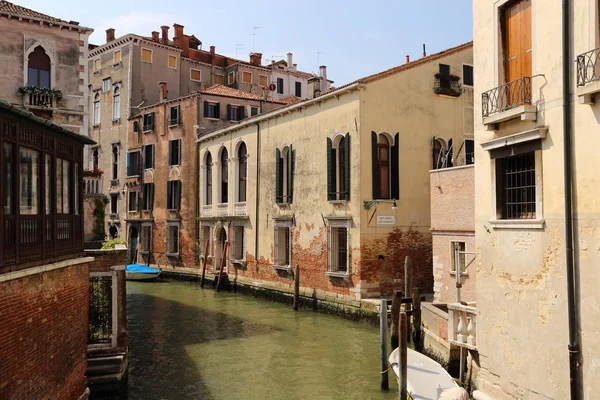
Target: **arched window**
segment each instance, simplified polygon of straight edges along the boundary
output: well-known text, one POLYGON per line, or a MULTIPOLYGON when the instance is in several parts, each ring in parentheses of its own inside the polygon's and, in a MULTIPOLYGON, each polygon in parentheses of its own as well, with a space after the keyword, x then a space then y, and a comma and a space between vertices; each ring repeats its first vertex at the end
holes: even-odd
POLYGON ((282 150, 276 149, 276 187, 275 185, 276 192, 275 196, 277 204, 291 204, 293 197, 293 184, 294 162, 294 152, 291 144, 288 146, 284 146, 282 150))
POLYGON ((212 157, 210 152, 209 151, 206 157, 206 177, 205 181, 206 185, 205 190, 205 205, 211 205, 212 203, 212 186, 213 188, 212 181, 212 157))
POLYGON ((385 133, 378 134, 372 131, 372 167, 373 199, 399 199, 399 135, 398 133, 393 137, 385 133))
POLYGON ((446 157, 444 165, 444 167, 448 168, 453 166, 453 141, 454 140, 450 139, 448 141, 448 149, 446 153, 446 157))
POLYGON ((50 70, 51 64, 50 59, 42 47, 43 46, 37 46, 32 53, 29 54, 28 59, 28 85, 33 86, 37 86, 41 88, 50 88, 50 70))
POLYGON ((379 181, 379 198, 384 199, 390 198, 390 167, 389 169, 390 161, 390 144, 388 138, 384 135, 378 135, 377 142, 377 164, 379 181))
POLYGON ((112 119, 117 121, 120 117, 120 89, 119 87, 115 87, 113 91, 113 109, 112 111, 113 115, 112 119))
POLYGON ((119 150, 117 145, 113 145, 112 152, 112 179, 114 180, 118 179, 118 168, 119 154, 119 150))
POLYGON ((223 148, 220 159, 221 165, 221 188, 220 203, 228 203, 228 154, 227 149, 223 148))
POLYGON ((438 169, 442 168, 445 151, 443 142, 438 138, 434 138, 433 142, 432 155, 432 169, 438 169))
POLYGON ((238 197, 237 201, 242 202, 246 202, 247 180, 247 149, 245 143, 242 142, 238 149, 238 197))
POLYGON ((327 137, 327 197, 329 201, 344 200, 349 200, 350 172, 350 139, 349 134, 338 134, 332 139, 327 137))
POLYGON ((100 94, 96 93, 94 97, 93 110, 93 125, 99 125, 100 123, 100 94))
POLYGON ((97 148, 96 147, 93 151, 92 156, 92 160, 93 166, 92 164, 92 169, 98 169, 99 167, 99 152, 97 148))

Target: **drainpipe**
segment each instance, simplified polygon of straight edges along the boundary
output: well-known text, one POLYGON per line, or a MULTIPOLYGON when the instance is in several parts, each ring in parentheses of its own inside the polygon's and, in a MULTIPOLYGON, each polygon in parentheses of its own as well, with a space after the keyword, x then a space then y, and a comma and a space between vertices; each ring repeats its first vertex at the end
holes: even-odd
POLYGON ((258 266, 259 250, 259 214, 260 184, 260 123, 255 124, 257 128, 256 135, 257 133, 256 148, 256 157, 257 161, 256 172, 256 182, 255 215, 255 221, 254 225, 255 233, 255 260, 256 266, 258 266))
POLYGON ((570 86, 570 0, 562 0, 562 21, 563 29, 562 36, 563 52, 562 56, 563 66, 563 123, 564 145, 564 185, 565 209, 566 273, 567 277, 568 319, 569 341, 568 345, 570 378, 570 400, 579 400, 579 364, 580 352, 578 340, 576 309, 575 277, 573 239, 572 188, 572 154, 571 131, 570 86))

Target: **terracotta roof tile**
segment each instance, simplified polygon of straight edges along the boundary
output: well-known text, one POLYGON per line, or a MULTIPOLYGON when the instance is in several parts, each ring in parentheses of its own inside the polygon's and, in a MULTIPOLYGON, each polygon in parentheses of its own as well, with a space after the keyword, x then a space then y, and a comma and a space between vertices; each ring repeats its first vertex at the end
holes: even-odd
MULTIPOLYGON (((217 84, 210 87, 200 90, 199 93, 213 95, 229 97, 261 101, 265 101, 264 97, 260 95, 243 91, 225 86, 223 85, 217 84)), ((278 101, 270 99, 268 102, 279 104, 290 104, 283 101, 278 101)))
POLYGON ((31 18, 48 22, 67 25, 75 27, 85 29, 89 29, 80 26, 76 23, 75 23, 50 16, 12 3, 4 0, 0 0, 0 14, 10 15, 15 16, 26 18, 31 18))

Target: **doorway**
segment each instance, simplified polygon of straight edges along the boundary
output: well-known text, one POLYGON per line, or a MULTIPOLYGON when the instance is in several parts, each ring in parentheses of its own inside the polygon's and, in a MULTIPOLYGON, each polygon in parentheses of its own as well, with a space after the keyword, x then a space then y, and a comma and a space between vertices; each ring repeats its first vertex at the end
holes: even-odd
POLYGON ((137 260, 137 250, 139 238, 137 226, 132 226, 130 230, 129 241, 129 246, 128 246, 130 250, 129 259, 129 263, 131 264, 136 262, 137 260))
MULTIPOLYGON (((223 255, 223 249, 224 245, 227 240, 227 233, 225 227, 221 226, 216 229, 215 236, 215 248, 214 252, 215 256, 215 260, 214 269, 219 271, 221 266, 223 255)), ((227 267, 227 262, 225 259, 225 267, 227 267)), ((227 251, 229 254, 229 249, 227 251)))

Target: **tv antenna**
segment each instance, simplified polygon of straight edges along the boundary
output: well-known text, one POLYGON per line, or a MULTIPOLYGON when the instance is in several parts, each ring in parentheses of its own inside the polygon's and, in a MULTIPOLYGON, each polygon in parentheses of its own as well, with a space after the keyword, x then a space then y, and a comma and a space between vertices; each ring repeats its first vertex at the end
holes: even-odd
POLYGON ((243 50, 244 48, 244 44, 236 44, 236 60, 238 57, 238 52, 239 50, 243 50))
POLYGON ((254 27, 253 28, 253 33, 249 34, 252 36, 253 36, 253 53, 255 50, 255 41, 258 29, 262 29, 264 28, 260 26, 256 26, 254 27))

